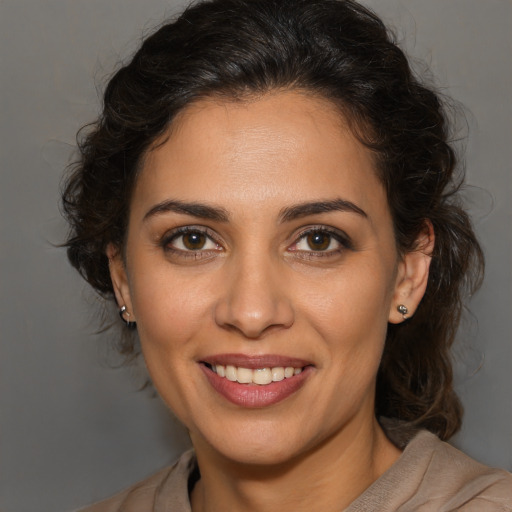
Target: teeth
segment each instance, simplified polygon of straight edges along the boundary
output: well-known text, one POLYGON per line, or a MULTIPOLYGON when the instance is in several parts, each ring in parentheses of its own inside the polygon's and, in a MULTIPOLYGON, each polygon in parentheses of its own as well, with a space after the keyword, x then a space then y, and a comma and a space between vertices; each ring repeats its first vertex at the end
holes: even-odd
POLYGON ((276 368, 272 368, 272 381, 276 382, 284 380, 285 376, 285 369, 282 367, 274 367, 276 368))
POLYGON ((278 382, 283 380, 286 378, 290 378, 301 373, 304 368, 284 367, 280 367, 251 369, 229 365, 225 366, 221 365, 213 365, 211 369, 221 377, 226 378, 230 381, 245 384, 249 384, 266 385, 272 382, 278 382))
POLYGON ((244 384, 248 384, 252 383, 253 379, 253 371, 250 369, 242 368, 238 368, 237 371, 237 375, 236 380, 240 383, 244 384))
MULTIPOLYGON (((262 368, 264 369, 256 369, 252 371, 253 375, 252 379, 255 384, 264 385, 271 383, 273 381, 272 377, 272 373, 271 369, 267 368, 262 368)), ((241 370, 239 367, 239 371, 241 370)))
POLYGON ((294 368, 292 367, 286 367, 284 370, 284 376, 285 378, 289 378, 293 376, 294 374, 294 368))
POLYGON ((233 382, 237 380, 237 368, 233 366, 229 365, 227 365, 225 370, 226 378, 231 381, 233 381, 233 382))

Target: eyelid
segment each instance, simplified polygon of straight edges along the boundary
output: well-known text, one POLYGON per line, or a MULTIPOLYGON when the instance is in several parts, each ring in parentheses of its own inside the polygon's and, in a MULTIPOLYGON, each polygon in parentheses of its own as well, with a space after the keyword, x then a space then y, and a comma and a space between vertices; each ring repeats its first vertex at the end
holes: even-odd
MULTIPOLYGON (((332 237, 343 246, 343 249, 348 249, 353 250, 354 248, 352 241, 348 235, 340 229, 324 225, 312 225, 301 229, 294 237, 294 241, 292 242, 291 246, 295 245, 305 237, 312 233, 321 233, 326 234, 332 237)), ((315 250, 305 251, 293 250, 287 249, 291 252, 300 252, 329 255, 340 251, 341 250, 319 251, 313 251, 315 250)))
POLYGON ((220 252, 219 248, 223 249, 223 244, 220 242, 219 237, 214 231, 207 227, 198 225, 187 225, 183 226, 177 227, 166 232, 160 239, 159 244, 164 250, 185 255, 198 255, 202 253, 220 252), (195 251, 191 250, 185 250, 170 246, 172 241, 188 233, 199 233, 203 234, 218 246, 214 249, 199 249, 195 251))

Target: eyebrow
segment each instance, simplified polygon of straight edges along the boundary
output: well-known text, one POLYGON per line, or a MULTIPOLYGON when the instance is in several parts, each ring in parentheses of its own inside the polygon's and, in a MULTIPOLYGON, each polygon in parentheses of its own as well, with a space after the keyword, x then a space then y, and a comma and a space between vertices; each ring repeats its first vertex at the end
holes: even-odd
POLYGON ((282 209, 279 217, 281 222, 287 222, 311 215, 336 211, 356 213, 366 219, 368 216, 366 212, 352 202, 339 198, 336 199, 323 201, 307 202, 282 209))
POLYGON ((191 202, 185 202, 177 200, 166 200, 152 207, 144 216, 143 220, 145 221, 152 217, 169 212, 172 212, 184 214, 199 218, 221 222, 227 222, 229 218, 228 212, 224 208, 215 207, 199 203, 191 202))
MULTIPOLYGON (((308 202, 295 205, 281 209, 278 220, 282 223, 305 217, 311 215, 336 211, 355 213, 365 218, 369 218, 366 212, 352 202, 339 198, 331 200, 308 202)), ((152 207, 144 216, 143 220, 145 221, 152 217, 169 212, 179 213, 188 215, 199 218, 221 222, 228 222, 229 218, 228 212, 223 208, 210 206, 205 204, 193 202, 186 202, 178 200, 166 200, 152 207)))

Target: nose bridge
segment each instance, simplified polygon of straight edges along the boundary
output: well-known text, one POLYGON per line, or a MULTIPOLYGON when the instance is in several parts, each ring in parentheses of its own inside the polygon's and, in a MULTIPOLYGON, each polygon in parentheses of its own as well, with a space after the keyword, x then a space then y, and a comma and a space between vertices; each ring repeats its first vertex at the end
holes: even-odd
POLYGON ((261 248, 249 247, 235 254, 226 269, 228 276, 225 283, 225 291, 216 307, 216 322, 221 326, 237 330, 248 338, 258 338, 271 328, 286 328, 291 326, 294 318, 292 304, 287 295, 286 285, 283 281, 278 258, 273 256, 268 250, 264 252, 261 248))

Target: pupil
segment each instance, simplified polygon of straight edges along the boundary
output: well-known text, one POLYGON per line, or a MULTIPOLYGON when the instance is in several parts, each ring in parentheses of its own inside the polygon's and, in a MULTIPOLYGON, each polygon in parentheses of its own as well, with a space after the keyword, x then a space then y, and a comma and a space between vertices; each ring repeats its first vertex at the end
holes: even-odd
POLYGON ((330 243, 330 235, 325 234, 317 232, 318 233, 312 233, 308 235, 307 240, 308 244, 311 249, 318 250, 323 250, 327 249, 330 243))
POLYGON ((205 235, 201 233, 187 233, 183 238, 183 242, 186 247, 191 250, 197 250, 202 248, 205 244, 205 235))

